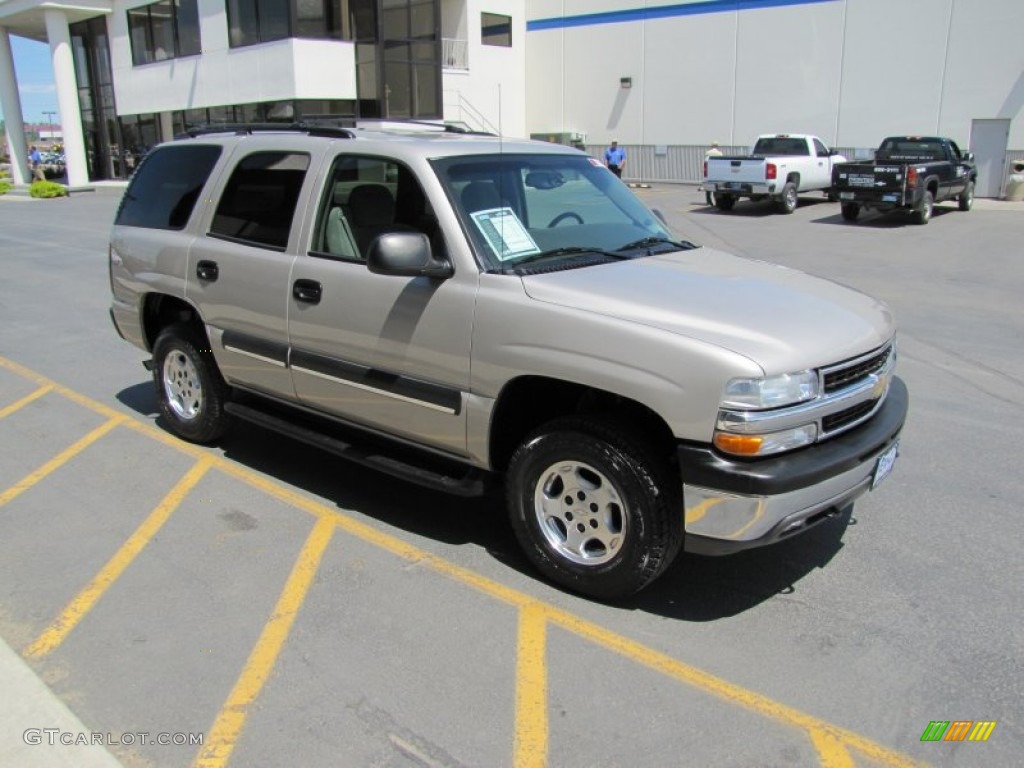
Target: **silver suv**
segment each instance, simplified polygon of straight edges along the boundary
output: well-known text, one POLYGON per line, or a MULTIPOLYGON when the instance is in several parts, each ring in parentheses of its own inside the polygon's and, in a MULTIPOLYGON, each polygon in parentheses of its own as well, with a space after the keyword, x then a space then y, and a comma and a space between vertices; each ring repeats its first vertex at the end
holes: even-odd
POLYGON ((118 211, 109 244, 113 322, 122 337, 149 352, 164 422, 177 436, 204 444, 218 439, 234 417, 248 420, 413 483, 470 495, 503 474, 512 526, 526 554, 544 575, 567 588, 605 599, 636 592, 664 572, 680 550, 720 554, 773 543, 834 515, 884 478, 893 465, 908 403, 906 387, 892 375, 896 354, 893 317, 880 301, 820 279, 679 241, 612 173, 582 152, 551 144, 447 132, 247 126, 192 134, 154 149, 135 172, 118 211))

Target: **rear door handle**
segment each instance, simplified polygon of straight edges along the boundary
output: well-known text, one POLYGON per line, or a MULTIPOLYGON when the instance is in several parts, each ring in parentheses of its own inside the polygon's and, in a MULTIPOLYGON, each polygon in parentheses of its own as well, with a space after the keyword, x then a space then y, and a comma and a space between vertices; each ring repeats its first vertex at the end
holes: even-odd
POLYGON ((293 287, 293 295, 296 300, 307 303, 316 304, 320 302, 322 294, 322 285, 318 281, 306 279, 299 279, 294 282, 293 287))
POLYGON ((217 280, 219 273, 219 269, 216 262, 208 260, 201 260, 197 263, 196 272, 197 276, 200 280, 212 282, 217 280))

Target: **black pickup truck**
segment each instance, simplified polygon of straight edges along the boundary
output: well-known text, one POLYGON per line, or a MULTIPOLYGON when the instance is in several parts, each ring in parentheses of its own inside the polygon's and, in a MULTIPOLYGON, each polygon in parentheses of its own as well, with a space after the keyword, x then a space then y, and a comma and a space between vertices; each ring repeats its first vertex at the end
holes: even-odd
POLYGON ((835 165, 832 176, 832 195, 840 201, 843 219, 854 222, 862 208, 882 211, 907 210, 916 224, 927 224, 931 217, 934 203, 957 198, 960 211, 969 211, 972 205, 977 172, 971 152, 961 152, 957 144, 948 138, 916 136, 897 136, 884 139, 876 153, 873 162, 852 162, 835 165))

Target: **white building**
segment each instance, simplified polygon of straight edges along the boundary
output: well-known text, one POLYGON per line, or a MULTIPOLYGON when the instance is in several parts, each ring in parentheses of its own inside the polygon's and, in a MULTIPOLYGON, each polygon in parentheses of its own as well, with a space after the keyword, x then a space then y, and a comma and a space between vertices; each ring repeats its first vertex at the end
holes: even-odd
MULTIPOLYGON (((579 137, 596 154, 614 137, 630 152, 627 176, 648 180, 697 181, 704 150, 712 140, 739 151, 765 132, 811 132, 848 153, 869 150, 888 134, 945 134, 976 153, 981 171, 978 194, 999 195, 1008 159, 1024 158, 1024 0, 483 0, 22 0, 0 0, 0 92, 11 148, 25 147, 9 34, 50 42, 71 185, 128 175, 138 155, 153 144, 197 123, 368 117, 441 118, 508 135, 539 135, 567 142, 579 137)), ((15 158, 16 180, 25 178, 24 158, 15 158)))
POLYGON ((626 173, 649 180, 698 177, 703 151, 714 140, 738 150, 751 145, 758 134, 773 132, 812 133, 847 151, 876 147, 884 136, 899 134, 946 135, 977 154, 980 174, 978 194, 998 195, 1008 156, 1024 156, 1024 0, 611 0, 527 0, 527 124, 534 133, 584 133, 593 152, 615 138, 631 153, 626 173))
POLYGON ((438 118, 465 123, 473 129, 525 134, 525 18, 519 0, 160 0, 0 0, 0 91, 16 183, 27 179, 21 113, 9 35, 14 34, 50 43, 70 186, 129 175, 138 157, 152 145, 196 124, 366 118, 438 118))

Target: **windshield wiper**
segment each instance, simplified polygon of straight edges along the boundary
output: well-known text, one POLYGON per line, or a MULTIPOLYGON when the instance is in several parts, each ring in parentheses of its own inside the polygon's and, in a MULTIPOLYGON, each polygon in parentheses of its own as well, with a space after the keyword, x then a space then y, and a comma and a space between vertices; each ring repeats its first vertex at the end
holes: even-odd
POLYGON ((599 248, 575 246, 567 246, 530 254, 505 265, 507 267, 517 267, 543 259, 580 254, 597 254, 617 260, 623 260, 629 258, 621 253, 608 251, 599 248))
POLYGON ((662 244, 672 245, 674 250, 686 250, 696 248, 696 245, 687 241, 675 241, 659 236, 649 236, 627 244, 617 249, 618 252, 622 252, 645 247, 649 247, 662 244))

